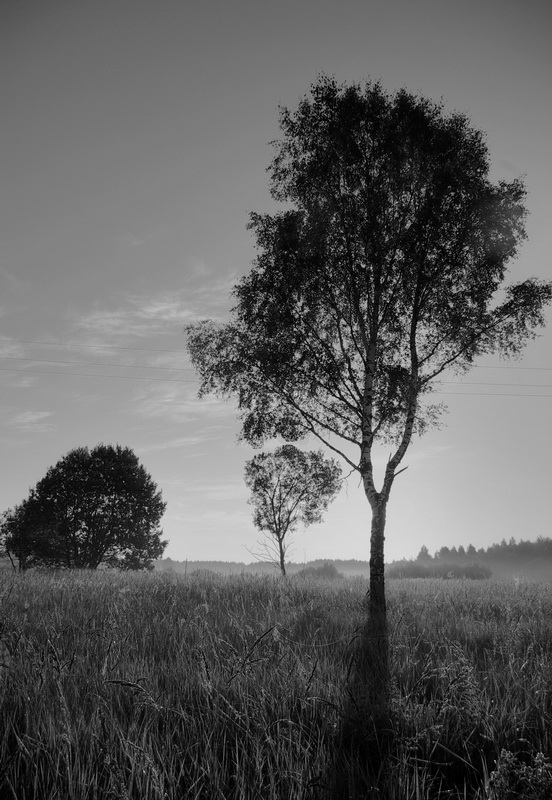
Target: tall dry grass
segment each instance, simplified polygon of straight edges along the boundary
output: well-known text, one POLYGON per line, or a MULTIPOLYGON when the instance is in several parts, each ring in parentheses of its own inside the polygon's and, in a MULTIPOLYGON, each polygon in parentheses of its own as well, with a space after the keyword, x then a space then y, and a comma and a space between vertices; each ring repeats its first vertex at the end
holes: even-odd
POLYGON ((392 743, 388 767, 376 775, 340 747, 343 715, 348 712, 348 676, 355 634, 364 620, 366 583, 361 580, 324 583, 247 577, 79 573, 2 574, 0 596, 0 736, 0 797, 27 800, 130 798, 229 800, 375 797, 405 800, 437 798, 504 798, 519 785, 534 800, 546 798, 552 714, 552 587, 405 580, 388 584, 393 685, 391 695, 392 743))

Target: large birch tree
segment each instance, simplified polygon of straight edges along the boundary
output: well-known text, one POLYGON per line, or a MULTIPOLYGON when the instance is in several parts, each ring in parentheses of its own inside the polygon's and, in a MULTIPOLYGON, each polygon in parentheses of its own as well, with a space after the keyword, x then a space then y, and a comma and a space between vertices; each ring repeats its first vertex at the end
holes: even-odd
POLYGON ((507 284, 507 270, 525 237, 525 190, 522 180, 490 182, 490 156, 484 137, 462 113, 447 113, 442 105, 402 90, 388 95, 379 84, 343 85, 323 75, 295 110, 280 109, 281 138, 274 143, 275 154, 269 170, 272 196, 283 208, 275 214, 252 214, 250 223, 259 253, 250 272, 233 289, 235 303, 229 323, 220 325, 208 320, 187 327, 189 353, 201 379, 200 396, 211 392, 238 399, 243 439, 256 446, 273 436, 292 442, 311 435, 338 454, 360 476, 371 511, 370 560, 370 627, 385 638, 384 536, 387 504, 411 440, 436 419, 443 407, 431 403, 431 392, 444 372, 464 373, 483 355, 517 356, 544 321, 544 310, 552 296, 551 284, 533 278, 507 284), (379 442, 391 446, 391 454, 382 475, 374 473, 374 448, 379 442))

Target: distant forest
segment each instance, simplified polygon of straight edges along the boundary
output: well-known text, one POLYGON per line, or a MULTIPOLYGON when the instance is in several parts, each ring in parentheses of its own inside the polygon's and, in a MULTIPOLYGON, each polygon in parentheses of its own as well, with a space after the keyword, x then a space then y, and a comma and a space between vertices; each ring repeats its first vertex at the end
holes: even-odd
POLYGON ((462 546, 449 548, 444 546, 432 556, 424 545, 415 559, 396 561, 387 566, 387 574, 388 578, 411 577, 463 577, 475 579, 482 579, 492 577, 525 580, 552 580, 552 539, 540 537, 535 541, 516 540, 512 537, 508 542, 504 539, 498 544, 494 544, 487 548, 476 549, 471 543, 466 549, 462 546))
MULTIPOLYGON (((385 566, 388 579, 401 578, 458 578, 479 579, 494 578, 523 580, 552 580, 552 539, 540 537, 535 541, 516 540, 512 537, 508 542, 504 540, 487 548, 476 549, 473 545, 448 548, 443 547, 432 556, 424 545, 415 559, 394 561, 385 566)), ((275 565, 262 562, 253 563, 214 561, 174 561, 168 557, 155 563, 156 570, 181 573, 254 574, 278 574, 275 565)), ((369 577, 369 562, 357 560, 338 560, 320 559, 305 563, 289 563, 286 568, 290 575, 301 573, 316 577, 331 578, 360 576, 369 577)))

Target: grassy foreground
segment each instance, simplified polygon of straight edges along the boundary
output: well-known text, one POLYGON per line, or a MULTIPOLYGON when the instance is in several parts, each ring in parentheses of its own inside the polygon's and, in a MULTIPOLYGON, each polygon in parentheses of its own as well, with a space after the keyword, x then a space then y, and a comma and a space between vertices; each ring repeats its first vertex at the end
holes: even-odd
POLYGON ((360 782, 363 766, 341 747, 340 729, 350 706, 347 690, 355 633, 363 623, 366 583, 360 579, 327 583, 247 577, 186 576, 103 573, 0 574, 0 799, 31 800, 149 799, 296 800, 311 798, 473 798, 479 800, 552 797, 552 770, 547 759, 552 753, 552 585, 515 585, 453 581, 395 581, 388 583, 392 674, 392 741, 388 769, 373 777, 373 789, 360 782), (336 786, 335 772, 349 777, 336 786))

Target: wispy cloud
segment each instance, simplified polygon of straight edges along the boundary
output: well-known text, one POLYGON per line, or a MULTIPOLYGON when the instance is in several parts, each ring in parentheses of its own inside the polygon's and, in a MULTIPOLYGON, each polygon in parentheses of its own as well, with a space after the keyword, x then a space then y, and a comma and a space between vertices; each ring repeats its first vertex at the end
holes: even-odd
POLYGON ((122 233, 116 237, 116 242, 123 247, 134 249, 142 247, 152 241, 158 239, 171 231, 171 228, 167 226, 157 226, 144 235, 137 236, 131 233, 122 233))
POLYGON ((188 482, 186 489, 186 494, 190 497, 201 497, 216 496, 218 501, 242 501, 250 495, 240 474, 240 477, 233 480, 201 482, 197 481, 188 482))
POLYGON ((26 411, 18 414, 13 417, 11 421, 11 425, 21 431, 36 433, 48 433, 56 430, 56 425, 50 422, 46 422, 47 419, 53 416, 53 412, 41 411, 26 411))
POLYGON ((504 169, 517 177, 522 175, 523 171, 516 165, 509 161, 502 159, 501 158, 498 162, 500 166, 504 169))
POLYGON ((210 281, 203 281, 201 285, 190 289, 189 300, 194 311, 194 318, 197 319, 208 317, 212 317, 218 319, 226 317, 230 308, 235 304, 231 296, 231 292, 237 281, 237 276, 233 273, 210 281))
MULTIPOLYGON (((33 387, 38 383, 39 379, 38 375, 23 375, 12 373, 7 373, 7 377, 3 379, 4 388, 8 387, 12 389, 27 389, 33 387)), ((22 372, 22 370, 18 370, 18 372, 22 372)))
POLYGON ((81 316, 76 322, 76 327, 78 331, 98 336, 103 341, 112 341, 114 337, 122 337, 126 339, 143 338, 162 333, 172 333, 176 322, 181 326, 193 318, 193 314, 186 304, 184 299, 173 296, 159 297, 153 298, 145 298, 129 297, 122 307, 114 309, 97 308, 81 316))
POLYGON ((0 364, 2 375, 2 385, 4 389, 8 388, 12 389, 29 388, 37 383, 38 377, 31 375, 23 374, 25 369, 29 364, 22 360, 29 356, 29 348, 20 343, 3 336, 0 340, 0 364))
MULTIPOLYGON (((29 283, 21 278, 21 277, 7 270, 3 267, 0 267, 0 277, 2 285, 2 290, 4 294, 11 292, 19 294, 24 292, 29 288, 29 283)), ((9 308, 4 310, 9 311, 9 308)))
MULTIPOLYGON (((194 530, 201 531, 201 536, 206 536, 213 532, 219 532, 227 530, 244 530, 244 540, 251 537, 251 532, 246 536, 247 528, 251 526, 251 511, 244 498, 240 498, 240 507, 225 505, 221 507, 215 506, 211 503, 198 508, 189 505, 181 511, 175 510, 173 506, 167 512, 163 521, 166 526, 171 522, 173 527, 181 527, 185 530, 194 530)), ((254 535, 258 536, 258 532, 254 531, 254 535)))
POLYGON ((439 456, 443 453, 456 449, 451 445, 434 445, 427 447, 423 447, 418 450, 412 450, 409 458, 405 456, 405 462, 408 460, 413 463, 428 459, 433 459, 439 456))
POLYGON ((188 260, 188 266, 191 272, 192 278, 204 278, 211 274, 211 269, 202 259, 193 257, 188 260))
POLYGON ((197 423, 201 419, 211 421, 224 418, 235 418, 236 413, 233 404, 210 396, 202 399, 197 398, 197 386, 194 381, 187 385, 179 382, 171 383, 158 382, 139 387, 135 390, 131 406, 133 415, 149 419, 161 419, 180 425, 192 422, 197 423))
POLYGON ((141 247, 144 240, 131 234, 123 234, 116 237, 117 243, 124 247, 133 248, 141 247))
POLYGON ((221 426, 216 426, 212 428, 206 428, 196 433, 177 437, 140 448, 140 453, 148 453, 162 451, 172 449, 186 448, 188 458, 191 454, 189 449, 197 445, 201 445, 219 439, 222 435, 221 426))
POLYGON ((18 342, 12 340, 6 337, 2 337, 0 340, 0 358, 5 357, 13 357, 22 356, 25 354, 25 350, 22 344, 18 342))
POLYGON ((180 334, 184 325, 202 318, 211 317, 218 319, 227 315, 231 303, 230 292, 235 282, 235 276, 228 276, 210 281, 204 281, 207 267, 198 263, 197 275, 184 286, 174 290, 165 290, 150 294, 138 295, 134 294, 120 299, 118 307, 106 308, 98 305, 85 313, 73 311, 71 323, 77 334, 98 347, 102 344, 140 339, 162 335, 173 335, 176 331, 180 334), (203 279, 201 285, 194 285, 199 278, 203 279))

